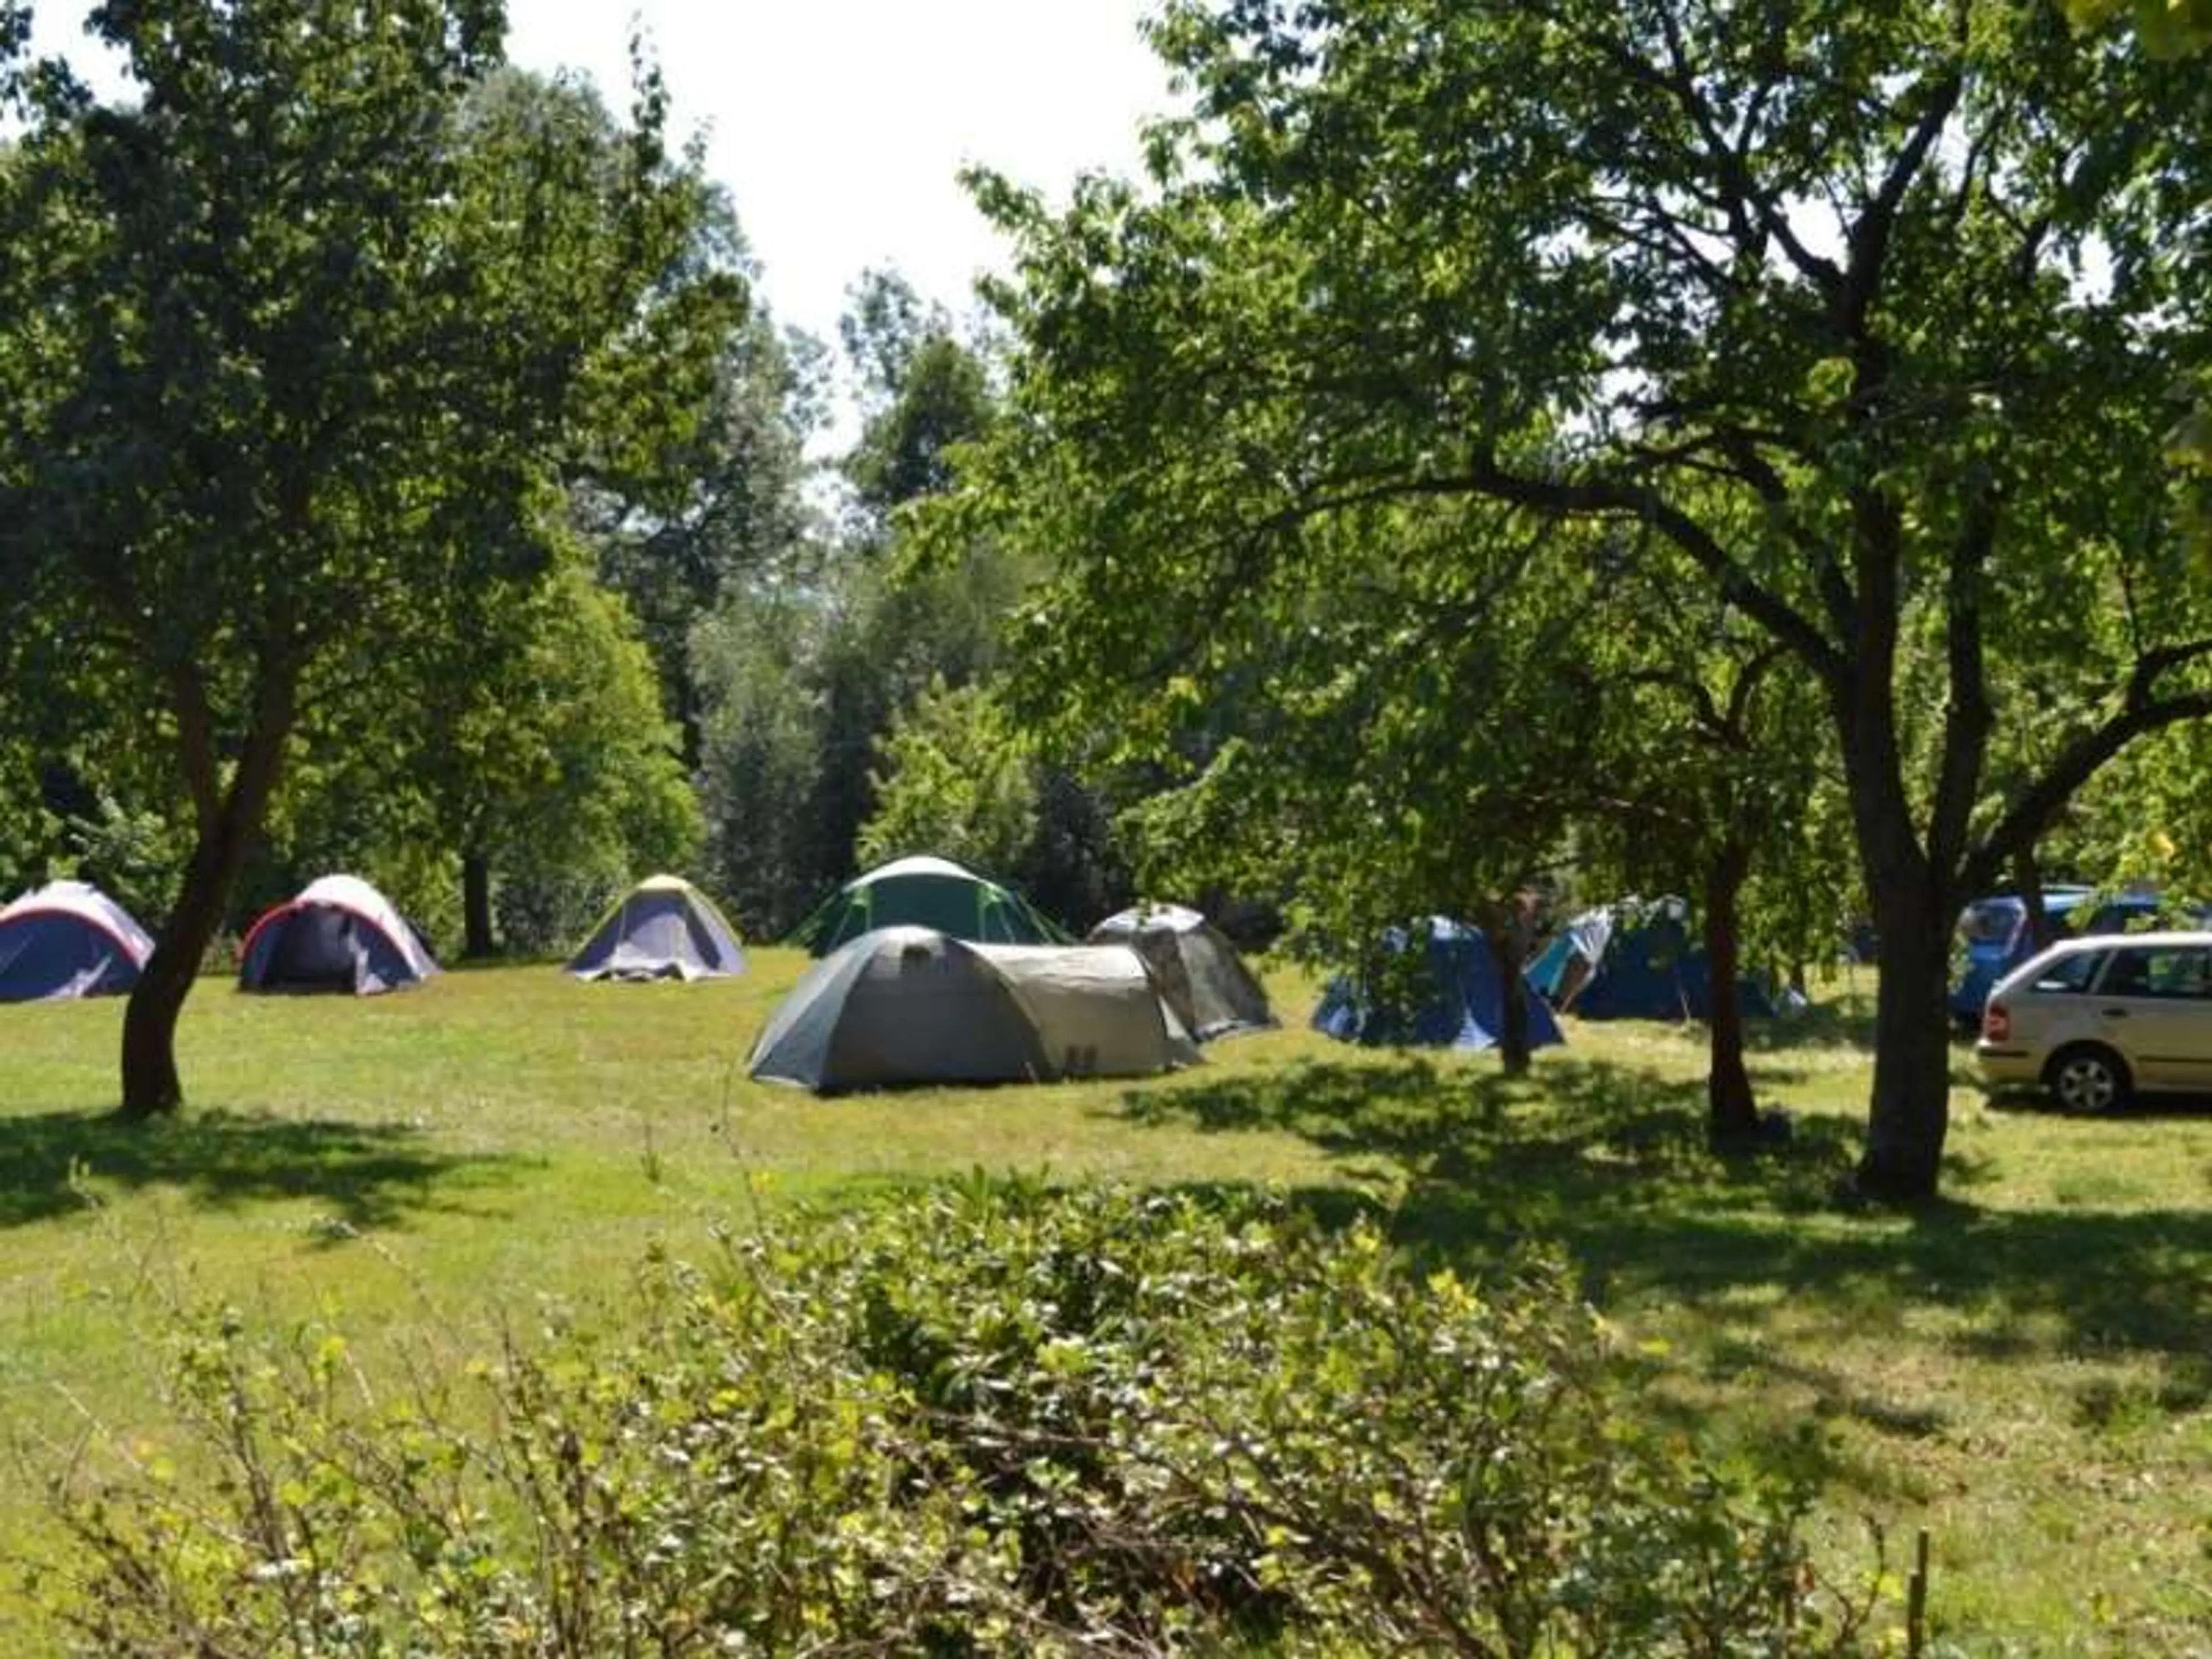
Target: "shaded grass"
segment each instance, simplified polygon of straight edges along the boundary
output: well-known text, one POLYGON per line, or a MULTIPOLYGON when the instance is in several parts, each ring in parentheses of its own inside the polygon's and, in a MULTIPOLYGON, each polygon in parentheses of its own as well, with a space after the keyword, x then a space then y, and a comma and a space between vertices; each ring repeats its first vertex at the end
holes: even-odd
MULTIPOLYGON (((373 1002, 246 998, 210 981, 187 1007, 179 1053, 195 1108, 176 1121, 128 1127, 110 1117, 118 1007, 0 1008, 0 1413, 32 1441, 74 1433, 80 1406, 122 1433, 159 1423, 157 1330, 174 1304, 225 1300, 279 1328, 332 1319, 401 1352, 465 1355, 517 1320, 618 1317, 636 1261, 656 1238, 684 1250, 717 1218, 983 1170, 1195 1188, 1264 1184, 1287 1189, 1326 1218, 1378 1212, 1407 1247, 1473 1268, 1532 1242, 1562 1249, 1629 1347, 1642 1346, 1650 1411, 1726 1450, 1810 1459, 1827 1480, 1838 1551, 1859 1550, 1858 1516, 1936 1532, 1938 1623, 1975 1650, 2189 1653, 2212 1648, 2205 1475, 2212 1454, 2212 1115, 2184 1105, 2094 1121, 1956 1094, 1945 1202, 1908 1215, 1838 1207, 1833 1185, 1856 1154, 1872 977, 1757 1036, 1753 1073, 1764 1099, 1792 1113, 1791 1140, 1757 1158, 1717 1158, 1704 1141, 1701 1038, 1666 1026, 1577 1024, 1525 1081, 1505 1082, 1486 1058, 1352 1051, 1295 1028, 1215 1045, 1204 1068, 1150 1081, 817 1099, 744 1079, 741 1055, 804 958, 764 949, 744 979, 697 986, 580 987, 544 966, 467 972, 373 1002)), ((35 1540, 43 1527, 33 1480, 0 1482, 0 1537, 35 1540)), ((1293 1022, 1310 1003, 1310 982, 1279 971, 1270 983, 1293 1022)))
POLYGON ((93 1182, 119 1192, 162 1186, 181 1194, 198 1207, 233 1211, 279 1198, 312 1198, 353 1230, 397 1226, 410 1210, 455 1202, 441 1188, 465 1173, 478 1180, 512 1158, 441 1151, 422 1129, 410 1125, 285 1119, 264 1113, 242 1116, 217 1109, 150 1124, 128 1121, 110 1114, 60 1111, 0 1117, 0 1229, 20 1226, 82 1210, 89 1201, 93 1182))

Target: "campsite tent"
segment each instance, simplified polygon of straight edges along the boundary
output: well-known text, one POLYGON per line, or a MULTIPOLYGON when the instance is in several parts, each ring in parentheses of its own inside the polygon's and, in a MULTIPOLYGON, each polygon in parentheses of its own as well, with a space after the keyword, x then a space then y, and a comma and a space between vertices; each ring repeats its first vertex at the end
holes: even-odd
POLYGON ((1030 1015, 1055 1077, 1144 1075, 1197 1062, 1196 1045, 1137 954, 1122 946, 1091 945, 983 945, 975 948, 1000 972, 1030 1015))
POLYGON ((1164 997, 1191 1034, 1203 1042, 1236 1032, 1275 1026, 1264 991, 1227 939, 1197 911, 1170 903, 1125 909, 1099 923, 1088 936, 1093 945, 1118 944, 1133 948, 1152 971, 1164 997))
POLYGON ((21 896, 0 910, 0 1002, 59 1000, 129 992, 153 948, 152 940, 131 917, 99 889, 81 882, 58 880, 21 896))
POLYGON ((813 966, 773 1013, 753 1050, 748 1071, 753 1078, 793 1083, 824 1093, 902 1085, 1048 1080, 1073 1073, 1154 1072, 1196 1056, 1133 956, 1126 951, 975 945, 928 928, 897 927, 871 931, 813 966))
POLYGON ((793 938, 821 957, 872 929, 896 926, 926 927, 970 942, 1048 943, 1063 936, 1016 892, 956 863, 928 855, 895 860, 854 878, 795 929, 793 938))
MULTIPOLYGON (((1565 925, 1526 971, 1530 982, 1556 1007, 1584 1018, 1707 1019, 1711 1012, 1711 975, 1707 956, 1691 933, 1686 902, 1672 896, 1645 902, 1632 900, 1580 915, 1565 925)), ((1767 1018, 1778 1012, 1771 987, 1754 976, 1738 978, 1739 1006, 1745 1017, 1767 1018)))
MULTIPOLYGON (((1330 983, 1311 1020, 1314 1028, 1338 1039, 1370 1045, 1397 1044, 1486 1048, 1495 1046, 1503 1016, 1502 988, 1488 942, 1476 927, 1435 916, 1425 924, 1425 936, 1395 927, 1384 935, 1382 945, 1393 955, 1419 949, 1423 958, 1413 972, 1412 1000, 1402 1001, 1370 994, 1355 975, 1340 975, 1330 983)), ((1564 1040, 1548 1007, 1537 997, 1528 998, 1530 1048, 1559 1044, 1564 1040)))
POLYGON ((757 1079, 790 1082, 824 1093, 902 1085, 1001 1082, 1048 1078, 1051 1067, 1036 1025, 1000 971, 973 946, 931 929, 902 927, 873 931, 850 942, 809 969, 772 1014, 752 1051, 748 1073, 757 1079))
POLYGON ((637 981, 673 978, 686 981, 742 973, 746 964, 735 933, 711 901, 689 882, 673 875, 656 874, 639 883, 619 900, 568 963, 567 970, 580 979, 637 981))
POLYGON ((318 878, 292 900, 270 909, 253 926, 242 945, 240 988, 256 992, 374 994, 414 986, 439 970, 415 932, 385 896, 367 882, 346 874, 318 878))

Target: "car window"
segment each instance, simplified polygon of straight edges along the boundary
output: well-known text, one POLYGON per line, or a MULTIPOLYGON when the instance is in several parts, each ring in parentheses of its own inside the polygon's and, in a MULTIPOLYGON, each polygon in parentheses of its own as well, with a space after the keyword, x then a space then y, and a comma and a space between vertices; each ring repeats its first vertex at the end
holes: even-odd
POLYGON ((2039 971, 2033 983, 2034 991, 2054 993, 2081 993, 2087 990, 2103 959, 2103 953, 2096 951, 2078 951, 2055 958, 2039 971))
POLYGON ((2106 996, 2202 1000, 2212 995, 2212 953, 2197 946, 2172 946, 2116 951, 2098 988, 2106 996))

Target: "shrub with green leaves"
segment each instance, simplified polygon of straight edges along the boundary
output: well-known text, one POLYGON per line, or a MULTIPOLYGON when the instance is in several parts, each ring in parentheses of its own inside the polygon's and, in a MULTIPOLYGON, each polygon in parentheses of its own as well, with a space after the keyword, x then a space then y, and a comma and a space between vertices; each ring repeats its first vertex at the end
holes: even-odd
POLYGON ((1819 1584, 1798 1537, 1804 1490, 1735 1486, 1638 1429, 1600 1329, 1554 1263, 1532 1260, 1486 1285, 1416 1270, 1366 1224, 1331 1231, 1289 1204, 975 1182, 724 1239, 706 1267, 653 1256, 641 1275, 638 1320, 620 1334, 571 1333, 380 1396, 326 1333, 274 1349, 220 1316, 178 1334, 177 1398, 191 1447, 132 1453, 57 1489, 76 1548, 40 1595, 87 1650, 106 1655, 321 1656, 1261 1651, 1727 1656, 1859 1652, 1868 1601, 1819 1584))

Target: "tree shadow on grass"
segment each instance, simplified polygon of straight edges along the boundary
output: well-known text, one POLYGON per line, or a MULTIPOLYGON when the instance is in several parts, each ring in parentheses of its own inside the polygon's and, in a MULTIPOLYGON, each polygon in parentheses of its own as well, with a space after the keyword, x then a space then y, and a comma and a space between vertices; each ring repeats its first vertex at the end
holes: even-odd
POLYGON ((1945 1158, 1947 1199, 1905 1213, 1839 1206, 1836 1190, 1856 1156, 1858 1127, 1838 1115, 1801 1115, 1788 1141, 1753 1156, 1718 1156, 1705 1143, 1704 1086, 1605 1061, 1549 1057, 1525 1082, 1401 1055, 1212 1078, 1125 1096, 1124 1115, 1139 1121, 1176 1120, 1220 1133, 1266 1128, 1297 1134, 1344 1160, 1380 1158, 1399 1176, 1389 1223, 1400 1242, 1447 1261, 1481 1261, 1538 1240, 1563 1246, 1599 1303, 1705 1299, 1725 1328, 1751 1339, 1784 1310, 1860 1336, 1887 1328, 1913 1308, 1953 1309, 1972 1329, 2083 1355, 2136 1352, 2157 1358, 2167 1376, 2161 1396, 2179 1409, 2212 1396, 2212 1212, 2183 1210, 1991 1212, 1969 1201, 1988 1167, 1963 1155, 1945 1158))
POLYGON ((0 1118, 0 1229, 23 1225, 87 1207, 91 1194, 106 1186, 175 1188, 198 1207, 228 1212, 252 1203, 301 1198, 319 1200, 341 1226, 316 1233, 318 1243, 334 1243, 353 1231, 392 1227, 415 1212, 453 1206, 440 1185, 464 1174, 477 1177, 514 1162, 504 1157, 457 1154, 437 1150, 422 1131, 402 1124, 289 1119, 217 1111, 136 1122, 109 1114, 60 1111, 0 1118))
POLYGON ((1832 1050, 1845 1048, 1872 1053, 1875 1023, 1872 998, 1865 995, 1838 995, 1774 1017, 1746 1020, 1744 1026, 1745 1048, 1753 1054, 1808 1047, 1832 1050))

